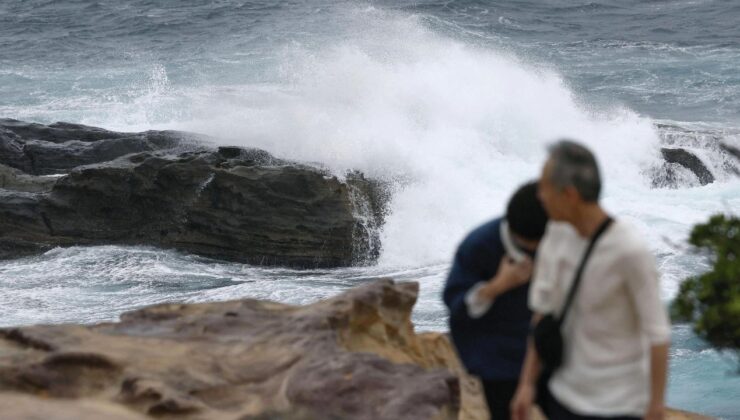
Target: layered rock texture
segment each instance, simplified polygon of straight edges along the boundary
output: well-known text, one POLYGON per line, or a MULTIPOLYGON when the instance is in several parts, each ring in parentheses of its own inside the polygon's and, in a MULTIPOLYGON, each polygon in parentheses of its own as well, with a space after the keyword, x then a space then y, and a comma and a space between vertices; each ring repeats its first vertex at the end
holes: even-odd
POLYGON ((344 266, 372 261, 379 253, 378 228, 382 222, 383 191, 379 184, 365 179, 360 173, 349 173, 342 181, 319 168, 277 159, 263 150, 232 147, 213 148, 193 134, 173 132, 117 133, 91 127, 60 123, 50 125, 28 124, 12 120, 0 120, 0 258, 8 258, 68 245, 122 244, 153 245, 216 258, 257 264, 302 267, 327 267, 344 266))
POLYGON ((447 341, 426 340, 414 334, 410 316, 417 292, 417 285, 382 281, 358 287, 335 298, 303 307, 251 300, 187 305, 172 304, 156 306, 124 314, 120 322, 90 326, 39 326, 0 330, 0 406, 18 418, 104 418, 279 419, 455 419, 461 406, 459 377, 444 367, 451 350, 447 341))
MULTIPOLYGON (((228 302, 196 304, 164 304, 126 313, 119 322, 88 326, 66 325, 0 329, 0 411, 6 419, 134 419, 161 418, 196 419, 451 419, 470 420, 488 418, 478 383, 464 374, 445 335, 435 333, 415 334, 410 318, 418 291, 417 283, 398 284, 388 279, 367 283, 328 300, 301 307, 248 299, 228 302)), ((701 419, 692 414, 671 412, 671 419, 701 419)))

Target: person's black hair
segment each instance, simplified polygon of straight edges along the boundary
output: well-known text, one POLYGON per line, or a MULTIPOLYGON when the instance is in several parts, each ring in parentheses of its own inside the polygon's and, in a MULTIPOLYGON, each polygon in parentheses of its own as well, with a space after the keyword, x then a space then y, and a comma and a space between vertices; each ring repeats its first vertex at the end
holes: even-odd
POLYGON ((537 182, 533 181, 521 186, 514 194, 511 198, 507 206, 506 217, 509 227, 512 232, 529 240, 540 240, 544 234, 548 218, 547 214, 545 210, 537 196, 537 182))

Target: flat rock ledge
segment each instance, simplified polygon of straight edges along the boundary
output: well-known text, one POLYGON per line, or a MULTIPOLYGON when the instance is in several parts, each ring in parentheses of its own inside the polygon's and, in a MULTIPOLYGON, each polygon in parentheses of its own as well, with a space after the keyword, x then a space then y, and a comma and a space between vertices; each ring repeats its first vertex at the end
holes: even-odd
POLYGON ((260 265, 273 265, 307 268, 359 265, 373 262, 380 253, 379 229, 382 223, 385 199, 382 186, 355 172, 345 174, 341 180, 319 167, 279 159, 262 150, 233 147, 216 147, 194 134, 169 131, 152 131, 141 133, 119 133, 88 126, 64 123, 45 125, 0 119, 0 259, 14 258, 45 251, 58 246, 117 244, 156 246, 214 258, 260 265))
MULTIPOLYGON (((125 313, 119 322, 85 326, 72 325, 38 326, 0 329, 0 411, 6 419, 104 419, 138 420, 154 418, 255 420, 360 419, 487 419, 487 414, 477 381, 465 375, 445 334, 433 333, 415 334, 410 318, 418 293, 418 284, 382 280, 366 283, 332 298, 302 307, 249 299, 203 304, 165 304, 125 313)), ((669 418, 686 420, 703 418, 687 413, 672 412, 669 418)))

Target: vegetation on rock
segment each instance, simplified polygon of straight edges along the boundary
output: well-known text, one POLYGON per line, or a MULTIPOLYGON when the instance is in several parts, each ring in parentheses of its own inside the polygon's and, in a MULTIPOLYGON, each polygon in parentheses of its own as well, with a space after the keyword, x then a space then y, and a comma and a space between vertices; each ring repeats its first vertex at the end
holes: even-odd
POLYGON ((687 279, 681 286, 677 297, 672 306, 672 311, 675 319, 692 323, 694 330, 699 336, 718 348, 740 353, 740 219, 736 216, 715 215, 706 223, 695 226, 691 233, 689 242, 700 250, 709 254, 713 265, 709 272, 687 279))

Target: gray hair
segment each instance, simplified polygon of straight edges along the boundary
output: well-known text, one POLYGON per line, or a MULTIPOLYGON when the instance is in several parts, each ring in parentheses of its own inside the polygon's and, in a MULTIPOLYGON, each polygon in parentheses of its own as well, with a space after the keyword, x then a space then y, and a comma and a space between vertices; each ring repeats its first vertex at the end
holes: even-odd
POLYGON ((550 181, 557 187, 561 189, 571 186, 577 190, 584 201, 591 202, 598 201, 601 189, 601 179, 599 169, 595 157, 591 151, 579 143, 569 140, 561 140, 548 147, 552 168, 550 181))

